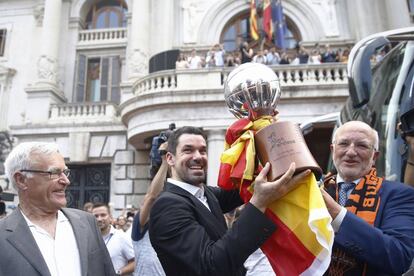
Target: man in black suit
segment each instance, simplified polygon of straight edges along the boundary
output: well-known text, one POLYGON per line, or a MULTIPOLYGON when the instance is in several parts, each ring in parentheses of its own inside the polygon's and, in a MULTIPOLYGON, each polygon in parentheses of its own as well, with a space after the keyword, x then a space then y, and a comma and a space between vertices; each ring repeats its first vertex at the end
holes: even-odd
POLYGON ((290 168, 279 180, 272 182, 267 182, 267 174, 270 168, 268 163, 257 177, 254 184, 254 194, 243 210, 238 220, 228 231, 223 214, 242 204, 237 190, 227 191, 205 185, 207 166, 207 151, 206 140, 201 130, 193 127, 184 127, 175 131, 168 140, 168 150, 166 158, 171 170, 172 177, 167 180, 164 191, 155 202, 150 214, 150 226, 149 230, 151 242, 167 275, 245 275, 243 264, 249 255, 259 248, 276 229, 275 225, 263 214, 268 205, 281 197, 296 186, 299 180, 310 172, 306 171, 292 177, 296 166, 292 163, 290 168))

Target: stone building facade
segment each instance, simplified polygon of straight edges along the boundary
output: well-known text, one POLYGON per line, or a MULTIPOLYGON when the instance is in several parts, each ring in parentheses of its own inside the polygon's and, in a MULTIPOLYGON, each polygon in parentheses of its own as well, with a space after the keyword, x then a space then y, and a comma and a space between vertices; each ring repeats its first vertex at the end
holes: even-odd
MULTIPOLYGON (((216 185, 218 162, 223 145, 225 129, 235 120, 226 109, 223 94, 223 82, 232 68, 213 68, 149 71, 150 57, 172 50, 205 52, 218 42, 234 49, 246 36, 246 24, 250 5, 248 0, 26 0, 0 1, 0 131, 8 131, 15 139, 15 143, 27 141, 53 141, 58 143, 67 163, 74 171, 69 199, 70 205, 77 207, 90 200, 110 202, 117 211, 132 205, 138 207, 149 184, 149 150, 152 138, 174 121, 178 127, 185 125, 202 126, 207 132, 209 161, 208 185, 216 185)), ((329 44, 336 48, 345 47, 372 33, 412 25, 411 0, 283 0, 283 6, 291 40, 308 46, 329 44)), ((346 65, 334 63, 317 65, 292 65, 272 67, 281 79, 282 95, 279 110, 281 119, 301 123, 317 116, 339 111, 347 95, 346 65)), ((10 189, 3 176, 1 186, 10 189)))

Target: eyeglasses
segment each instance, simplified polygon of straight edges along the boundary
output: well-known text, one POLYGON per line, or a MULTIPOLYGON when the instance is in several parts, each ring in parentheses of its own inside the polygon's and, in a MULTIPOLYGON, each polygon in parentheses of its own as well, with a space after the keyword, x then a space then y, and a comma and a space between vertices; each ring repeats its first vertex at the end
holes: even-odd
POLYGON ((353 142, 346 140, 340 140, 337 142, 335 142, 336 146, 341 150, 345 150, 349 149, 353 144, 355 150, 362 152, 370 151, 371 150, 376 148, 373 145, 363 141, 357 141, 353 142))
POLYGON ((35 170, 27 169, 20 170, 20 172, 41 173, 45 174, 49 174, 49 178, 52 179, 57 179, 61 177, 63 173, 66 177, 69 177, 71 172, 71 170, 70 169, 66 169, 62 170, 57 168, 56 169, 52 169, 48 171, 39 170, 35 170))

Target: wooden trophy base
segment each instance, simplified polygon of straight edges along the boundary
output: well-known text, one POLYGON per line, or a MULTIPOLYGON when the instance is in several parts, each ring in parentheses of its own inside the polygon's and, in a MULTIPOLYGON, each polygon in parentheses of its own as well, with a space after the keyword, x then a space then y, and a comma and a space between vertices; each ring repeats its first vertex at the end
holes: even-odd
POLYGON ((310 169, 314 172, 317 179, 321 177, 322 173, 321 169, 312 155, 305 141, 299 126, 295 123, 288 121, 281 122, 276 122, 262 129, 255 134, 255 146, 260 162, 264 165, 268 161, 271 165, 271 170, 268 175, 268 179, 272 181, 282 176, 288 169, 292 162, 296 162, 296 169, 295 173, 310 169))

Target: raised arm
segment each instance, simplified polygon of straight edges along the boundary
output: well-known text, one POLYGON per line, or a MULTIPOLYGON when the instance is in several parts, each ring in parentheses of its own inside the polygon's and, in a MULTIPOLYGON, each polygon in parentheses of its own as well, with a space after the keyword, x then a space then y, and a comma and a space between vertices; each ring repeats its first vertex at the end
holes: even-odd
MULTIPOLYGON (((167 176, 168 168, 168 163, 166 162, 165 155, 162 155, 162 162, 160 167, 158 171, 151 182, 151 183, 144 198, 144 201, 140 210, 140 224, 141 228, 148 222, 149 218, 150 211, 153 205, 155 200, 162 191, 163 190, 165 181, 167 176)), ((167 143, 163 143, 159 149, 164 151, 167 147, 167 143)))

